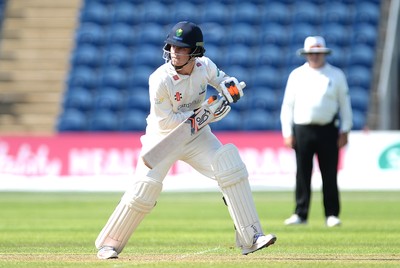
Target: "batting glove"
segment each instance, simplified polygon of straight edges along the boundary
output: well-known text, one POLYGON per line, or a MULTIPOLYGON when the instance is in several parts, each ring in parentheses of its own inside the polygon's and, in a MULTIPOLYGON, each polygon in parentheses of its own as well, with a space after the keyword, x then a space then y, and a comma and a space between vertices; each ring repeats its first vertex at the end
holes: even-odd
POLYGON ((243 89, 245 85, 244 82, 239 83, 237 79, 235 77, 231 77, 221 82, 220 86, 222 90, 222 94, 226 99, 229 103, 235 103, 244 95, 243 93, 243 89))

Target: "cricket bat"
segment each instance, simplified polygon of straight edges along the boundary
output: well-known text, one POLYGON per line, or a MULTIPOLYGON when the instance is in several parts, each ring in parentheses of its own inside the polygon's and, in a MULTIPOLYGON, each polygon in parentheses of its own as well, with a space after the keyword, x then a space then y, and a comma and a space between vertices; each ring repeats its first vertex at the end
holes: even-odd
MULTIPOLYGON (((163 139, 158 143, 154 145, 151 149, 142 155, 142 159, 146 166, 151 169, 153 168, 164 159, 171 153, 178 149, 183 144, 185 144, 191 140, 192 136, 194 136, 198 131, 195 127, 192 117, 189 117, 174 129, 163 139)), ((240 82, 243 89, 246 85, 244 82, 240 82)))

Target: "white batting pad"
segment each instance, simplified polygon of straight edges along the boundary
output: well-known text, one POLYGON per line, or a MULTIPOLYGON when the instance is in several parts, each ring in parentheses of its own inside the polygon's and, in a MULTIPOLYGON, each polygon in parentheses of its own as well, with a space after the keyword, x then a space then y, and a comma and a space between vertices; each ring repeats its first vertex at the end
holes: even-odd
POLYGON ((150 212, 155 205, 157 199, 162 189, 162 183, 153 180, 149 178, 135 182, 133 189, 128 191, 124 194, 116 208, 97 238, 95 244, 98 249, 104 246, 112 246, 119 253, 122 251, 132 234, 146 215, 150 212))
POLYGON ((255 207, 248 179, 248 174, 245 165, 242 161, 236 147, 232 144, 228 144, 221 147, 216 153, 213 159, 212 164, 215 176, 218 182, 227 204, 230 215, 234 222, 237 233, 237 237, 242 246, 247 247, 251 247, 253 244, 254 235, 263 233, 255 207))

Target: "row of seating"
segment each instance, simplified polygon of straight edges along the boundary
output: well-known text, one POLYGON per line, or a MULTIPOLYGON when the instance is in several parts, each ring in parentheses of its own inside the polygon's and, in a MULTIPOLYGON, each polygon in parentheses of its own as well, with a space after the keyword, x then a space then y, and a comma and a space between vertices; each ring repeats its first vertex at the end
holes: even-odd
POLYGON ((111 4, 93 0, 91 1, 86 1, 81 13, 81 22, 94 22, 102 25, 106 25, 112 22, 121 22, 133 25, 139 25, 143 23, 152 22, 163 24, 168 24, 172 21, 179 21, 189 18, 195 22, 216 22, 223 25, 229 25, 233 23, 247 23, 253 25, 265 25, 271 22, 277 22, 284 25, 302 23, 320 24, 325 23, 335 22, 347 25, 355 23, 369 23, 375 25, 378 23, 380 14, 374 1, 358 1, 351 4, 352 5, 336 1, 328 1, 321 4, 310 1, 296 1, 291 4, 287 4, 279 1, 268 1, 260 3, 256 3, 251 1, 238 2, 228 4, 217 1, 209 1, 198 3, 193 3, 189 1, 176 3, 163 3, 159 1, 146 1, 142 3, 133 2, 128 0, 120 1, 111 4))
MULTIPOLYGON (((147 114, 140 110, 132 109, 120 114, 106 110, 102 110, 88 114, 76 109, 68 109, 64 111, 64 115, 58 122, 57 127, 59 131, 75 131, 79 132, 86 131, 109 131, 113 132, 118 131, 144 131, 146 124, 146 120, 147 114)), ((242 113, 235 110, 233 110, 222 120, 211 124, 212 129, 216 131, 259 131, 263 130, 272 131, 278 131, 281 129, 279 113, 271 113, 262 109, 254 109, 242 113)), ((362 129, 366 123, 366 114, 356 110, 353 113, 353 125, 354 129, 362 129)))
MULTIPOLYGON (((73 70, 69 75, 67 82, 67 91, 76 87, 80 87, 92 90, 98 90, 99 92, 104 88, 112 87, 121 90, 135 91, 136 87, 148 87, 148 77, 155 70, 148 66, 144 66, 133 69, 132 72, 128 72, 123 69, 116 67, 106 67, 98 72, 88 67, 82 66, 73 70)), ((248 69, 240 65, 231 65, 221 69, 228 74, 245 80, 250 88, 260 87, 271 88, 275 90, 283 90, 290 72, 293 68, 288 68, 283 71, 268 65, 257 67, 259 68, 248 69)), ((349 87, 361 87, 368 91, 371 84, 371 80, 370 69, 360 65, 353 65, 345 69, 345 73, 348 78, 349 87)))
MULTIPOLYGON (((280 46, 297 46, 304 40, 304 36, 317 34, 325 36, 330 45, 345 46, 356 44, 366 44, 375 47, 377 37, 376 26, 368 24, 360 24, 349 26, 333 23, 323 25, 306 23, 300 23, 288 26, 281 25, 276 23, 270 23, 267 25, 258 27, 243 23, 236 23, 229 26, 224 26, 215 22, 203 23, 199 24, 204 32, 205 45, 221 45, 229 47, 233 44, 242 44, 254 48, 261 47, 266 44, 272 44, 280 46)), ((106 27, 92 22, 86 22, 81 25, 76 34, 76 39, 79 45, 88 44, 100 47, 100 48, 114 44, 118 44, 130 47, 136 47, 145 44, 160 46, 163 42, 168 31, 172 25, 162 25, 154 23, 144 23, 139 26, 132 26, 122 23, 114 23, 106 27)))

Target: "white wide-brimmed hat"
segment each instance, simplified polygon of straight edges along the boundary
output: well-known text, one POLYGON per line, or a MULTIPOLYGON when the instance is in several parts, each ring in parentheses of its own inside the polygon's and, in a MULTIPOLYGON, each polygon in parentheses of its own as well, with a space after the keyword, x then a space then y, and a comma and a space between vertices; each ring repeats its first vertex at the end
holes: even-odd
POLYGON ((314 53, 329 54, 331 53, 331 49, 327 48, 325 43, 325 39, 323 37, 319 36, 309 36, 305 39, 304 44, 304 48, 297 50, 300 55, 310 54, 308 53, 314 53))

